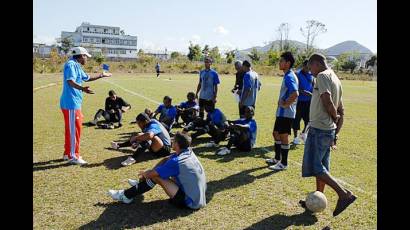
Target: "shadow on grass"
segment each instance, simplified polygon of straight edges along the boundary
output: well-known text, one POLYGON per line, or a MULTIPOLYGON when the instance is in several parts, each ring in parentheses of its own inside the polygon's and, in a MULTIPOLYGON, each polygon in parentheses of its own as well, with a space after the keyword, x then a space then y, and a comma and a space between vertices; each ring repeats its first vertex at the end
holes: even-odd
POLYGON ((168 203, 168 200, 158 200, 146 203, 142 202, 143 198, 142 196, 130 204, 125 204, 118 202, 104 204, 100 203, 93 205, 95 206, 104 207, 106 208, 97 220, 92 221, 80 227, 81 230, 90 229, 132 229, 144 227, 189 215, 195 211, 188 209, 180 209, 168 203))
POLYGON ((305 211, 305 212, 289 216, 282 214, 276 214, 263 220, 252 225, 247 228, 245 228, 246 230, 267 229, 287 229, 288 227, 295 226, 309 226, 315 224, 318 220, 316 216, 312 215, 310 211, 305 211))
POLYGON ((61 159, 55 159, 57 160, 52 160, 43 162, 39 162, 33 163, 33 172, 38 171, 52 169, 63 167, 72 166, 74 165, 72 164, 67 161, 65 161, 61 159), (53 164, 55 163, 61 163, 59 164, 53 164))
MULTIPOLYGON (((121 156, 108 159, 107 159, 100 163, 96 163, 88 164, 81 167, 90 168, 104 166, 108 169, 112 170, 116 170, 121 168, 122 167, 121 162, 125 161, 126 159, 134 153, 134 151, 129 149, 120 149, 122 150, 118 150, 125 154, 129 154, 130 155, 121 156)), ((155 159, 161 159, 149 152, 144 152, 146 153, 140 154, 135 158, 137 164, 141 162, 147 161, 155 159)))
POLYGON ((230 154, 224 156, 220 156, 215 154, 216 152, 220 147, 216 148, 216 147, 211 148, 203 147, 194 147, 193 149, 196 154, 202 158, 206 158, 215 160, 218 162, 224 163, 225 162, 229 162, 235 159, 246 157, 250 157, 251 156, 256 158, 260 158, 264 159, 269 157, 266 154, 273 152, 273 146, 266 146, 268 147, 263 147, 253 148, 251 151, 247 152, 240 151, 235 148, 232 149, 230 154), (214 152, 211 154, 200 154, 203 152, 210 152, 208 151, 214 152), (265 151, 268 150, 269 152, 265 151))

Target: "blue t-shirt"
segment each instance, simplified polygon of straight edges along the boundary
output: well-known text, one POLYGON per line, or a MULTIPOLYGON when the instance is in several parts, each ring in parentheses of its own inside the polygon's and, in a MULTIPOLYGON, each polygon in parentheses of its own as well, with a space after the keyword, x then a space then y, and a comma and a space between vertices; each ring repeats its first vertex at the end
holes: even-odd
MULTIPOLYGON (((280 91, 279 100, 281 100, 286 101, 293 92, 298 91, 298 80, 295 74, 292 70, 289 70, 289 71, 285 73, 282 83, 280 91)), ((280 106, 278 106, 276 114, 277 117, 280 117, 295 118, 296 113, 296 109, 297 99, 294 103, 287 108, 284 108, 280 106)))
POLYGON ((189 102, 191 101, 188 101, 180 103, 180 108, 186 109, 191 108, 193 108, 199 110, 199 105, 195 102, 197 101, 189 102))
POLYGON ((241 101, 242 101, 244 106, 255 106, 256 102, 257 94, 260 89, 261 84, 260 83, 259 78, 257 73, 253 71, 249 71, 244 75, 243 80, 243 84, 241 97, 241 101), (244 91, 246 90, 250 90, 250 94, 245 98, 244 97, 244 91))
POLYGON ((175 107, 173 106, 168 107, 170 108, 165 107, 164 103, 163 105, 162 103, 156 110, 157 113, 161 113, 160 114, 159 120, 161 121, 166 118, 170 119, 171 121, 175 120, 176 114, 177 116, 177 111, 175 107))
POLYGON ((71 57, 64 65, 63 82, 63 90, 60 99, 60 109, 70 109, 72 110, 81 109, 82 100, 83 98, 83 94, 81 90, 72 87, 68 84, 68 80, 71 80, 81 86, 83 81, 88 81, 90 77, 82 70, 81 64, 76 61, 71 57))
POLYGON ((207 114, 207 120, 212 124, 216 126, 221 129, 223 129, 225 128, 225 124, 226 118, 225 116, 219 109, 215 108, 214 111, 211 112, 207 114))
POLYGON ((158 72, 160 69, 160 65, 158 63, 155 67, 155 68, 158 72))
POLYGON ((220 83, 218 74, 215 70, 211 69, 209 70, 204 70, 200 71, 199 82, 200 80, 201 87, 199 95, 199 99, 212 100, 215 95, 214 94, 214 86, 220 83))
POLYGON ((256 142, 257 130, 257 125, 255 120, 253 119, 247 119, 243 118, 238 120, 237 120, 233 122, 234 124, 247 125, 249 126, 249 129, 248 129, 250 136, 251 141, 251 145, 252 147, 254 146, 256 142))
POLYGON ((313 91, 313 85, 312 87, 313 78, 312 74, 309 72, 304 74, 300 69, 297 73, 297 75, 299 83, 299 92, 298 101, 309 101, 311 100, 311 96, 307 96, 302 94, 303 90, 304 90, 308 91, 312 93, 313 91))
POLYGON ((148 124, 143 130, 144 133, 152 132, 154 135, 159 137, 166 146, 171 146, 171 140, 170 136, 168 132, 162 124, 158 121, 154 119, 151 119, 151 120, 148 124))
POLYGON ((178 187, 184 191, 185 195, 185 204, 189 207, 195 209, 203 208, 206 204, 206 179, 205 172, 203 167, 194 153, 190 148, 182 150, 182 151, 179 155, 175 154, 171 155, 169 159, 165 162, 154 169, 159 175, 163 179, 175 178, 178 187))

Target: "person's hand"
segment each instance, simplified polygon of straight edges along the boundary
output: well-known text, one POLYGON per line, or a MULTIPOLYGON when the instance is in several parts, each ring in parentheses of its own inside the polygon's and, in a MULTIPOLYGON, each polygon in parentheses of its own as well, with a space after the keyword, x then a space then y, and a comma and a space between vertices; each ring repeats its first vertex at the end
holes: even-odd
POLYGON ((231 92, 234 93, 235 93, 235 89, 232 89, 231 92))
POLYGON ((85 88, 84 86, 82 91, 84 91, 86 93, 90 94, 94 94, 94 93, 90 88, 89 90, 89 86, 85 86, 85 88))
POLYGON ((110 113, 115 113, 115 111, 116 110, 112 109, 111 108, 110 113))
POLYGON ((285 105, 285 101, 281 100, 279 100, 278 103, 279 106, 285 108, 286 108, 285 105))
POLYGON ((217 96, 213 97, 212 102, 213 100, 214 105, 217 101, 216 97, 217 96))
POLYGON ((112 75, 113 74, 106 72, 104 72, 100 75, 103 77, 111 77, 112 75))
POLYGON ((335 120, 334 118, 334 122, 337 123, 341 116, 338 114, 337 115, 335 120))
POLYGON ((140 170, 138 174, 139 179, 144 179, 145 177, 145 171, 141 170, 140 170))

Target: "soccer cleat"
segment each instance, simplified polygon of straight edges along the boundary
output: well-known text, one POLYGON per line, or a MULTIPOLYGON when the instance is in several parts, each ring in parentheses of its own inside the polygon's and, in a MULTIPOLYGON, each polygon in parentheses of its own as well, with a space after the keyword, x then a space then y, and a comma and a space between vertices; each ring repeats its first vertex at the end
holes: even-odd
POLYGON ((299 138, 300 137, 295 137, 293 141, 293 144, 297 145, 301 144, 301 142, 299 138))
POLYGON ((132 157, 128 157, 125 161, 121 162, 121 165, 126 166, 132 165, 132 164, 136 163, 136 160, 132 157))
POLYGON ((221 156, 225 155, 230 154, 231 150, 226 147, 224 147, 220 149, 215 153, 220 156, 221 156))
POLYGON ((119 149, 119 144, 116 142, 111 142, 111 147, 114 149, 119 149))
POLYGON ((265 159, 265 161, 267 164, 271 164, 274 165, 280 162, 281 161, 274 158, 268 158, 270 159, 265 159))
POLYGON ((127 204, 131 203, 134 200, 132 199, 127 198, 124 194, 124 190, 109 190, 107 193, 111 198, 115 200, 120 201, 127 204))
POLYGON ((78 158, 73 158, 70 160, 70 164, 71 163, 79 165, 84 165, 89 163, 87 162, 80 157, 77 159, 78 158))
POLYGON ((215 147, 219 147, 219 145, 215 143, 212 141, 209 143, 207 143, 203 146, 208 148, 215 147))
POLYGON ((139 182, 137 181, 139 180, 128 179, 128 182, 130 186, 137 186, 139 182))
POLYGON ((280 162, 274 165, 270 166, 269 165, 269 169, 277 171, 286 170, 287 168, 287 164, 286 166, 284 165, 280 162))

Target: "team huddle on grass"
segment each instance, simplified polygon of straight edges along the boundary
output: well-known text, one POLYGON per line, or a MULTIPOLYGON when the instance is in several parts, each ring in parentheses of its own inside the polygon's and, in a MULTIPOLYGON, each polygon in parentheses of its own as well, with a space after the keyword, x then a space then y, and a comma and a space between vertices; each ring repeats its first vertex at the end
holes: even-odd
MULTIPOLYGON (((253 70, 249 61, 235 61, 236 81, 232 91, 237 99, 239 113, 236 119, 229 120, 218 106, 218 85, 220 81, 218 73, 211 68, 212 58, 206 57, 204 61, 205 69, 199 72, 199 81, 195 92, 187 92, 187 101, 173 106, 171 95, 165 96, 162 103, 153 111, 148 108, 138 113, 135 124, 142 130, 123 143, 111 142, 111 148, 116 149, 129 147, 134 149, 132 156, 121 162, 122 166, 129 166, 138 162, 136 156, 147 153, 162 159, 149 170, 138 172, 138 179, 129 179, 130 188, 123 190, 109 190, 108 194, 115 200, 130 203, 136 197, 150 190, 158 183, 170 198, 170 202, 178 207, 197 209, 206 206, 206 178, 204 169, 191 147, 191 141, 207 133, 212 138, 204 147, 218 147, 216 154, 220 156, 231 154, 231 150, 234 146, 238 151, 249 152, 255 147, 257 134, 257 122, 255 118, 257 96, 262 87, 258 74, 253 70), (228 140, 227 146, 220 146, 220 142, 228 140), (175 127, 183 127, 182 131, 174 132, 175 127), (178 123, 181 117, 182 123, 178 123)), ((273 128, 274 150, 274 158, 265 160, 270 170, 280 171, 288 169, 288 155, 291 145, 289 138, 293 127, 294 133, 293 144, 300 144, 302 139, 305 143, 302 170, 302 177, 316 177, 316 191, 323 192, 326 184, 336 191, 339 197, 333 215, 337 216, 357 199, 355 195, 340 185, 330 174, 330 149, 335 146, 338 133, 342 127, 344 113, 341 83, 336 75, 327 65, 325 56, 318 54, 314 54, 304 62, 302 68, 295 73, 292 69, 295 61, 291 52, 283 52, 278 66, 284 74, 277 104, 276 117, 273 128), (298 136, 301 118, 305 125, 302 133, 298 136)), ((85 73, 81 67, 91 55, 83 47, 76 47, 71 50, 72 57, 64 64, 64 75, 63 90, 60 101, 60 106, 64 116, 65 128, 65 142, 63 159, 75 164, 83 165, 88 163, 80 156, 80 141, 83 116, 81 112, 83 93, 94 94, 88 86, 82 87, 83 82, 113 76, 106 70, 93 77, 85 73)), ((109 129, 115 128, 114 123, 118 122, 117 129, 122 126, 122 114, 130 110, 132 106, 110 89, 104 108, 98 110, 90 124, 109 129), (102 116, 105 121, 98 121, 102 116)), ((306 201, 300 200, 301 206, 306 207, 306 201)), ((159 77, 159 63, 156 68, 159 77)))

